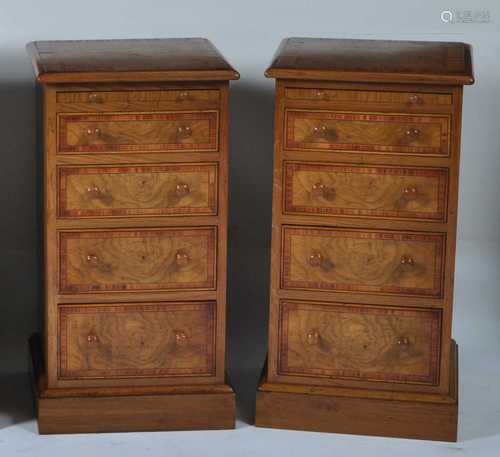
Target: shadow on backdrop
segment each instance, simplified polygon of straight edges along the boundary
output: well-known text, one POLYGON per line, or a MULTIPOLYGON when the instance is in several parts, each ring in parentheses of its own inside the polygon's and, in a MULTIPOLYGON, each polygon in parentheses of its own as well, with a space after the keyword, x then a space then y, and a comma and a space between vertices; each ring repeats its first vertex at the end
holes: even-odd
POLYGON ((272 91, 258 85, 252 85, 241 82, 232 84, 230 98, 230 178, 228 286, 228 319, 227 324, 228 370, 230 379, 237 393, 238 419, 249 424, 253 423, 255 392, 265 357, 267 345, 267 331, 271 218, 274 100, 272 91))
POLYGON ((38 278, 36 194, 38 176, 35 147, 35 94, 33 81, 30 79, 25 81, 5 82, 0 83, 0 129, 2 164, 0 168, 0 205, 2 212, 0 227, 0 288, 2 295, 2 301, 0 315, 0 372, 20 372, 26 370, 27 350, 27 339, 32 332, 38 329, 38 278))

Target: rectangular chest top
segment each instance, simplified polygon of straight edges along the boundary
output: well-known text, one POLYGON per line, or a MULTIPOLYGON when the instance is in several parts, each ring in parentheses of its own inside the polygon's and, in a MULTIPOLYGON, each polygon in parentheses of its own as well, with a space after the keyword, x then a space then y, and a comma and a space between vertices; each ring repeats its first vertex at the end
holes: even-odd
POLYGON ((474 80, 471 59, 471 49, 468 44, 456 42, 436 42, 342 39, 308 38, 286 38, 281 43, 270 66, 265 73, 267 77, 289 79, 350 81, 357 82, 422 83, 455 85, 472 84, 474 80))
POLYGON ((240 78, 238 74, 209 40, 201 38, 170 38, 168 39, 137 39, 70 41, 42 41, 32 42, 27 45, 38 81, 47 83, 138 81, 159 81, 232 80, 240 78))

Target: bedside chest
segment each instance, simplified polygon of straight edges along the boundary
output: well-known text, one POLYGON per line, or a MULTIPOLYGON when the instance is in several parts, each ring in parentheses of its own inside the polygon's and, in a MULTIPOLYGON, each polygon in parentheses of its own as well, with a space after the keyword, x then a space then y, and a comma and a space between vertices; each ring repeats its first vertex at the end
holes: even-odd
POLYGON ((226 268, 228 165, 228 109, 229 81, 240 77, 207 39, 185 39, 35 42, 28 45, 38 81, 40 130, 40 159, 43 170, 43 221, 44 319, 42 339, 31 338, 40 433, 63 433, 234 428, 235 404, 233 389, 225 382, 226 268))
POLYGON ((456 43, 290 38, 283 41, 266 75, 276 79, 276 99, 269 349, 267 366, 257 393, 256 422, 258 426, 455 441, 457 432, 458 394, 457 346, 451 337, 461 123, 462 85, 474 83, 469 45, 456 43))

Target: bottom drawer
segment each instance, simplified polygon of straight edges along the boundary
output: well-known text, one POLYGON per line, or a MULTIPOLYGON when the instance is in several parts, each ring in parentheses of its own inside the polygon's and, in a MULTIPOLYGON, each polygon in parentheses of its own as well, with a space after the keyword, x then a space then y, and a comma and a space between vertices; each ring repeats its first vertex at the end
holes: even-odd
POLYGON ((279 361, 278 374, 288 376, 302 376, 340 378, 364 381, 377 381, 415 383, 434 385, 438 384, 439 377, 441 310, 437 309, 391 307, 343 304, 306 303, 302 302, 284 301, 280 305, 279 361))
POLYGON ((215 372, 215 332, 216 306, 215 302, 195 302, 191 303, 172 303, 93 305, 60 305, 59 312, 59 379, 125 378, 138 377, 191 376, 213 376, 215 372))

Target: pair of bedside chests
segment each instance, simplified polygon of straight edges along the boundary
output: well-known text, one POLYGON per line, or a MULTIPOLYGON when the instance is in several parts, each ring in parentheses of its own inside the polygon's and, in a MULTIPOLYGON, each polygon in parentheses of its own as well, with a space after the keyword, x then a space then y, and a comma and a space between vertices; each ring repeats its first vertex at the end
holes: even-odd
MULTIPOLYGON (((470 47, 460 43, 290 38, 283 41, 265 75, 276 79, 273 200, 268 359, 257 392, 255 425, 265 427, 456 441, 458 409, 458 351, 451 335, 463 84, 473 84, 470 47)), ((30 339, 39 432, 63 433, 234 428, 235 395, 225 376, 228 185, 228 115, 229 81, 240 77, 207 39, 188 39, 32 42, 28 47, 37 74, 40 124, 39 155, 43 177, 43 334, 30 339)))

